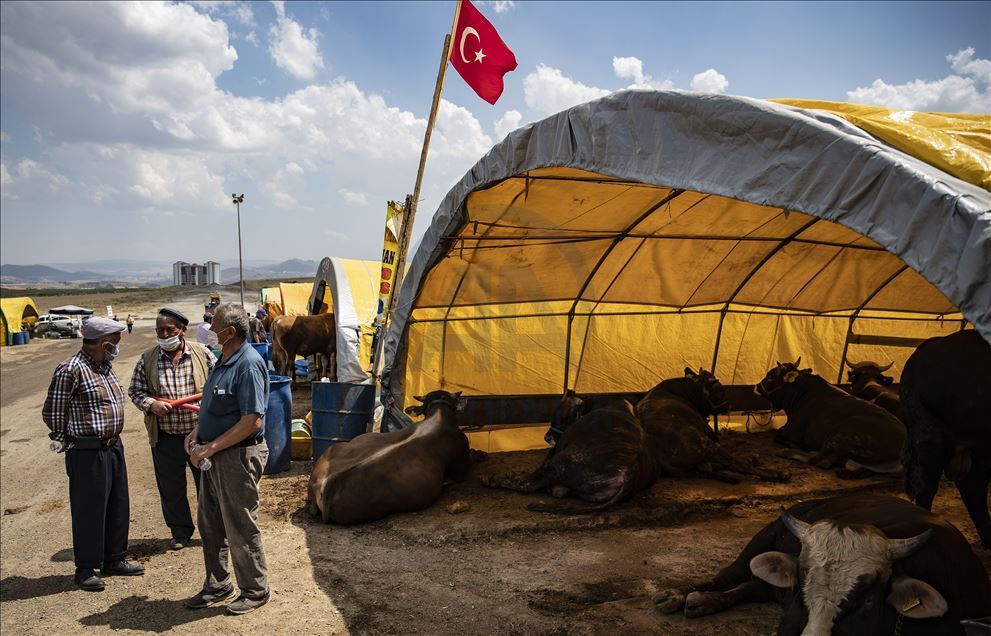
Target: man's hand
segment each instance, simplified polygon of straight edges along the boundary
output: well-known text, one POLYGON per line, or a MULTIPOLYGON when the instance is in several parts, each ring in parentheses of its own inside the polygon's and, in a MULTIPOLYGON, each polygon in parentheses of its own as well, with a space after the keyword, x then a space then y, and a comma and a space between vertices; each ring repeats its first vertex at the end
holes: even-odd
POLYGON ((195 446, 190 454, 190 460, 193 465, 199 467, 201 462, 214 454, 211 444, 200 444, 195 446))
POLYGON ((188 434, 184 440, 184 448, 187 455, 192 455, 191 446, 196 443, 197 437, 198 427, 194 427, 192 431, 188 434))
POLYGON ((173 409, 172 405, 163 401, 156 401, 149 407, 149 411, 153 414, 160 417, 170 413, 173 409))

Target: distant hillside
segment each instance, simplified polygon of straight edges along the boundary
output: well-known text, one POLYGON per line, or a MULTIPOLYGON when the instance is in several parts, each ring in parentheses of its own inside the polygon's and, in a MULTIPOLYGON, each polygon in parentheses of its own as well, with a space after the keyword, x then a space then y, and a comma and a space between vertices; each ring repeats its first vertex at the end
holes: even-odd
MULTIPOLYGON (((262 279, 274 279, 297 276, 314 277, 318 263, 311 260, 291 259, 271 265, 249 267, 245 265, 244 274, 245 280, 262 279)), ((229 284, 239 280, 239 270, 237 266, 221 269, 221 280, 223 284, 229 284)))
POLYGON ((50 283, 65 282, 91 282, 104 281, 108 279, 107 275, 88 271, 82 271, 70 272, 43 265, 7 265, 0 265, 0 281, 7 283, 37 283, 46 282, 50 283))

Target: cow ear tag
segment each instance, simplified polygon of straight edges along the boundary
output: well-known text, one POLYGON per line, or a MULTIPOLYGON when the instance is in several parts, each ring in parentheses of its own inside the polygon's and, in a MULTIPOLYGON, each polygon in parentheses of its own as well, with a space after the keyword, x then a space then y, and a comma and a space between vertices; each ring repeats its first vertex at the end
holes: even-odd
POLYGON ((902 605, 901 610, 902 613, 905 613, 918 606, 921 605, 921 600, 917 597, 913 597, 902 605))

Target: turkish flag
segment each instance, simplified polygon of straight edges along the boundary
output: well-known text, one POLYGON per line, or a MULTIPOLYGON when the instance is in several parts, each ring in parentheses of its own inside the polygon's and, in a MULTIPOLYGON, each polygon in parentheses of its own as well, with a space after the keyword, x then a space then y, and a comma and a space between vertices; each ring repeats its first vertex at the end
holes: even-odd
POLYGON ((460 0, 460 11, 454 31, 449 59, 452 65, 480 97, 491 104, 495 104, 504 90, 503 75, 518 68, 514 54, 505 44, 489 21, 467 0, 460 0))

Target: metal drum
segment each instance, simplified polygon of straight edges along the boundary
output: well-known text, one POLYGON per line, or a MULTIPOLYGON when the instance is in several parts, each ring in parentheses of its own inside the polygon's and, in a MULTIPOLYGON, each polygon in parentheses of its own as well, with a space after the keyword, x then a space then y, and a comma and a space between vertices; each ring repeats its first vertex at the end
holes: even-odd
POLYGON ((333 443, 350 440, 366 432, 373 417, 375 393, 375 385, 325 382, 315 382, 311 384, 312 392, 312 457, 317 460, 333 443))
POLYGON ((285 471, 290 468, 291 456, 291 410, 292 398, 289 377, 276 374, 269 372, 270 390, 264 422, 264 435, 269 451, 269 456, 263 471, 264 474, 273 474, 285 471))

